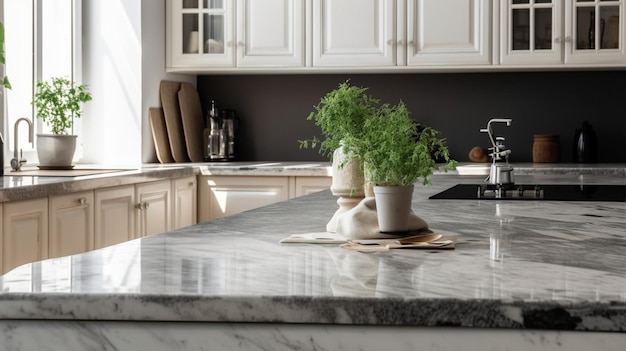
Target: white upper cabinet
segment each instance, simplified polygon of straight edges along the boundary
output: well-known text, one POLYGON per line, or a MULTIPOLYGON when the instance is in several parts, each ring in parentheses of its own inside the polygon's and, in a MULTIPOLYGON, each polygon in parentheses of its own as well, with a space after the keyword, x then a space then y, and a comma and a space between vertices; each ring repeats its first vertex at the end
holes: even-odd
POLYGON ((313 66, 396 66, 396 43, 398 39, 396 35, 396 1, 392 0, 313 0, 313 66))
POLYGON ((303 67, 305 63, 305 31, 304 0, 239 0, 237 12, 237 67, 266 67, 270 66, 283 67, 303 67))
POLYGON ((437 70, 492 70, 551 68, 626 67, 625 34, 626 0, 167 0, 166 32, 167 70, 171 72, 231 72, 235 73, 258 72, 276 73, 289 72, 379 72, 437 70))
POLYGON ((235 62, 234 49, 234 22, 235 18, 234 1, 230 0, 168 0, 167 5, 168 15, 166 36, 167 52, 166 59, 168 67, 200 67, 204 65, 209 65, 213 67, 233 67, 235 62))
POLYGON ((523 65, 601 65, 622 64, 626 62, 623 34, 624 30, 625 0, 512 0, 501 2, 500 15, 500 59, 502 64, 523 65))
POLYGON ((491 63, 491 47, 490 43, 491 33, 490 0, 408 0, 407 5, 407 65, 482 65, 491 63))
POLYGON ((304 0, 167 0, 167 33, 166 37, 167 59, 167 67, 171 70, 190 68, 279 67, 305 66, 305 23, 304 0))

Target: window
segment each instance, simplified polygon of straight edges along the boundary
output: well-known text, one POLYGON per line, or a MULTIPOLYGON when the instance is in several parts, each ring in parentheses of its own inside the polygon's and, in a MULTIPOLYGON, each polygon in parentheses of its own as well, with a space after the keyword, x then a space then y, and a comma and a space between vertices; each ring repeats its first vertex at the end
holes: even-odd
MULTIPOLYGON (((8 136, 5 140, 10 151, 14 152, 14 124, 20 117, 25 117, 32 121, 35 133, 48 133, 49 131, 40 120, 34 117, 35 112, 31 104, 36 82, 58 76, 63 76, 80 83, 80 6, 80 0, 3 0, 4 10, 6 73, 12 83, 12 90, 6 90, 6 114, 4 122, 8 136)), ((37 163, 33 144, 28 144, 28 128, 25 123, 20 123, 18 130, 18 149, 23 150, 23 155, 30 165, 37 163)), ((75 129, 80 129, 78 120, 75 129)))

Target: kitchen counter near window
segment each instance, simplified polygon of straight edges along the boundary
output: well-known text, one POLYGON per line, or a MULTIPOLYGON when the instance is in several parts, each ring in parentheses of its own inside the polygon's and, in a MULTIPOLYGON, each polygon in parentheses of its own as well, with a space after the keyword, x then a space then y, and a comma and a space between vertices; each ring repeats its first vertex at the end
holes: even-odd
MULTIPOLYGON (((392 350, 427 348, 446 350, 463 349, 622 350, 626 340, 626 202, 574 202, 480 200, 431 200, 427 197, 458 183, 476 183, 483 176, 436 175, 432 187, 416 186, 412 208, 436 231, 457 239, 456 250, 399 250, 367 254, 343 249, 334 244, 279 244, 279 240, 292 234, 321 232, 337 208, 336 199, 328 190, 235 215, 77 255, 37 262, 18 267, 0 278, 0 338, 3 345, 18 350, 50 348, 87 349, 139 348, 156 350, 193 349, 351 350, 355 349, 392 350)), ((520 175, 518 182, 606 184, 626 184, 625 176, 579 175, 520 175)))

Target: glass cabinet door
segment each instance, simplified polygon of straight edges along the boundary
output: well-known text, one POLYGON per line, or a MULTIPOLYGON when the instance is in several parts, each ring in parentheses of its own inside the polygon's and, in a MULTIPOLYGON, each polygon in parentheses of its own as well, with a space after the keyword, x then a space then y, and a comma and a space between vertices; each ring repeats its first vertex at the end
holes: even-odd
POLYGON ((206 54, 224 54, 226 44, 225 39, 224 4, 224 0, 183 0, 182 27, 182 32, 183 54, 190 54, 199 53, 206 54))
POLYGON ((560 44, 561 27, 562 19, 561 0, 508 0, 502 2, 501 15, 501 59, 502 63, 520 64, 535 63, 556 63, 561 62, 562 48, 560 44))
POLYGON ((170 0, 171 38, 171 49, 172 61, 176 62, 175 66, 196 66, 200 63, 222 66, 232 66, 234 62, 232 39, 234 13, 231 0, 170 0))
POLYGON ((619 49, 620 43, 620 1, 612 1, 604 0, 600 1, 586 0, 577 0, 575 7, 575 29, 574 33, 576 37, 575 41, 577 50, 588 50, 619 49))
POLYGON ((571 46, 566 48, 565 62, 574 64, 603 63, 616 64, 626 62, 626 56, 623 39, 624 29, 624 11, 626 0, 576 0, 567 2, 566 14, 571 24, 567 29, 566 38, 571 38, 571 46))
POLYGON ((527 50, 531 51, 540 50, 549 50, 553 48, 552 33, 554 24, 553 19, 554 9, 551 0, 536 0, 532 5, 530 0, 513 0, 511 8, 511 38, 512 50, 527 50))

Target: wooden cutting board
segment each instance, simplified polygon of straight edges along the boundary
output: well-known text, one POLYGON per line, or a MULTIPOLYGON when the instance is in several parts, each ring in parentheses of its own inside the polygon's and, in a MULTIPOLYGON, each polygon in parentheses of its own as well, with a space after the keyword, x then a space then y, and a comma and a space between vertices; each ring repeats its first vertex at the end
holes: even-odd
POLYGON ((165 120, 164 114, 162 108, 149 108, 149 117, 150 125, 157 156, 160 163, 173 163, 175 162, 171 152, 165 120))
POLYGON ((204 146, 203 137, 204 123, 200 98, 196 89, 192 84, 183 82, 180 86, 178 93, 179 104, 186 145, 188 154, 192 162, 204 162, 204 146))
POLYGON ((160 96, 164 114, 168 137, 172 155, 175 162, 189 162, 187 151, 178 98, 178 92, 180 88, 180 82, 166 81, 161 81, 160 86, 160 96))

